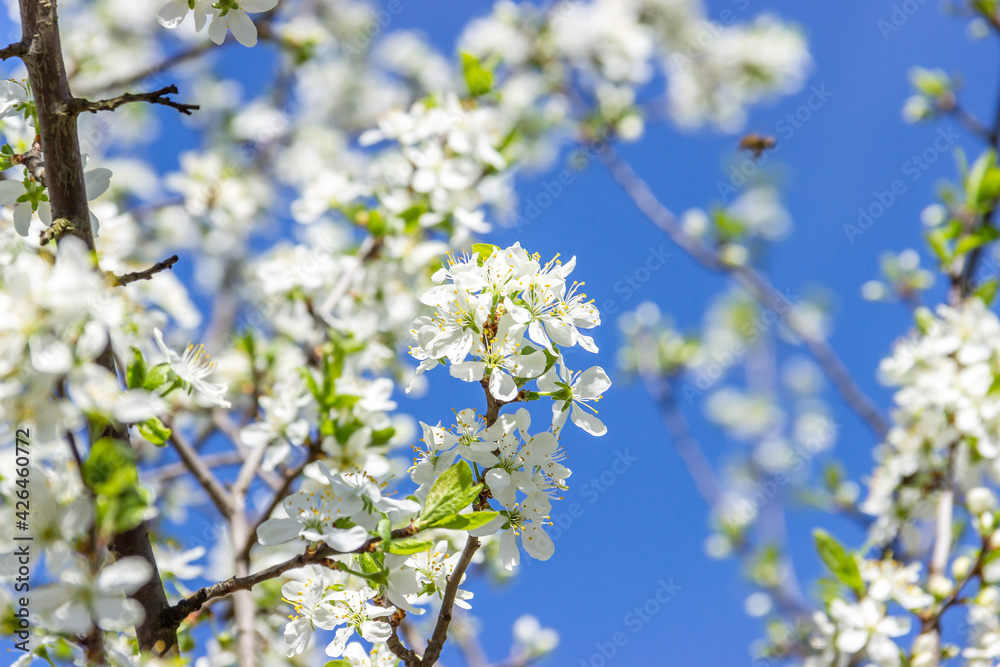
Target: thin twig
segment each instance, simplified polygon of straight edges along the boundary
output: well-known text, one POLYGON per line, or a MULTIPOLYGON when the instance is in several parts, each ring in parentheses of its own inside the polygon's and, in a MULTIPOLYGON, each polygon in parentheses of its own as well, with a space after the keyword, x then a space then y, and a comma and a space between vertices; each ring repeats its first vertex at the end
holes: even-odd
POLYGON ((721 486, 710 464, 704 454, 698 442, 691 433, 687 420, 677 404, 667 378, 644 377, 647 391, 657 402, 665 425, 676 450, 694 483, 699 494, 710 509, 715 509, 722 497, 721 486))
POLYGON ((67 106, 70 113, 78 114, 86 112, 95 113, 99 111, 112 111, 123 105, 136 102, 144 102, 166 106, 173 108, 185 115, 191 115, 192 111, 201 108, 197 105, 179 103, 170 99, 167 95, 179 93, 176 85, 171 85, 146 93, 124 93, 116 97, 103 100, 93 101, 82 98, 71 98, 67 106))
MULTIPOLYGON (((313 550, 307 549, 304 553, 253 574, 239 577, 234 577, 207 587, 200 589, 188 597, 181 600, 169 609, 171 620, 175 625, 188 615, 197 611, 211 600, 230 595, 235 592, 253 589, 255 585, 277 577, 285 572, 311 564, 317 564, 332 556, 372 552, 381 541, 381 537, 372 537, 356 549, 349 552, 340 552, 324 544, 313 550)), ((392 539, 404 538, 416 535, 418 531, 412 523, 406 527, 393 530, 391 534, 392 539)))
POLYGON ((422 662, 418 655, 411 649, 405 647, 399 638, 397 632, 397 623, 395 615, 391 624, 392 630, 391 634, 386 643, 391 651, 402 660, 407 667, 421 667, 422 662))
POLYGON ((171 269, 179 260, 178 255, 174 255, 162 261, 155 264, 148 269, 142 271, 132 272, 119 276, 114 276, 113 286, 123 286, 139 280, 151 280, 154 275, 164 270, 171 269))
POLYGON ((302 473, 307 466, 319 458, 320 450, 318 446, 312 446, 306 460, 297 466, 285 472, 284 479, 272 498, 267 507, 261 514, 254 527, 247 535, 247 540, 241 549, 241 555, 248 555, 252 548, 257 543, 256 530, 263 522, 267 520, 270 516, 289 494, 293 483, 302 473))
POLYGON ((146 79, 153 78, 178 64, 204 54, 215 46, 210 40, 206 41, 167 57, 157 64, 135 73, 104 84, 97 88, 83 90, 86 95, 95 95, 105 91, 115 90, 129 87, 146 79))
POLYGON ((823 369, 846 403, 866 422, 879 438, 884 438, 887 431, 887 424, 879 409, 857 386, 849 372, 826 340, 800 320, 793 304, 782 310, 775 306, 787 301, 767 279, 751 267, 723 262, 699 239, 685 232, 671 211, 658 200, 648 186, 616 152, 608 143, 597 152, 613 177, 633 201, 640 211, 676 244, 706 268, 731 275, 760 302, 775 311, 803 343, 823 369))
POLYGON ((447 639, 448 629, 453 616, 453 607, 458 588, 464 574, 480 544, 480 540, 476 537, 470 535, 460 558, 452 572, 448 577, 437 622, 421 661, 421 667, 432 667, 439 656, 447 639))
MULTIPOLYGON (((143 480, 150 483, 162 483, 190 473, 190 469, 182 462, 176 462, 143 472, 143 480)), ((230 451, 201 456, 201 460, 208 469, 227 465, 233 465, 243 462, 244 458, 239 452, 230 451)))
POLYGON ((984 125, 961 105, 956 102, 950 109, 943 110, 947 113, 955 117, 966 130, 987 143, 993 144, 994 136, 993 130, 984 125))
POLYGON ((174 445, 182 461, 206 491, 222 515, 226 517, 231 517, 235 510, 232 497, 202 460, 199 455, 183 435, 176 429, 172 429, 170 440, 174 445))

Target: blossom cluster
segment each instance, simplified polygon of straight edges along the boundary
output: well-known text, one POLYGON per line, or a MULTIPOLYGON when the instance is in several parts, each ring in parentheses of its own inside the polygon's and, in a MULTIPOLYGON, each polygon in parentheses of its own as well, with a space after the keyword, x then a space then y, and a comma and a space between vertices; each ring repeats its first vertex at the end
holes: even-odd
MULTIPOLYGON (((231 577, 236 559, 252 573, 308 550, 322 550, 336 566, 298 570, 284 592, 298 618, 286 624, 275 589, 253 588, 260 658, 266 664, 309 664, 312 630, 334 631, 331 651, 356 666, 395 663, 383 642, 392 607, 416 614, 439 603, 466 533, 481 536, 478 567, 503 577, 524 552, 542 560, 553 554, 546 519, 570 475, 559 440, 567 421, 596 436, 606 431, 592 406, 611 383, 599 366, 572 373, 562 353, 573 346, 597 352, 589 332, 601 319, 569 276, 575 263, 543 262, 519 248, 476 247, 432 276, 445 249, 468 244, 511 210, 517 170, 551 163, 567 135, 586 141, 606 129, 627 140, 641 136, 647 110, 637 102, 639 90, 668 72, 665 106, 676 125, 736 128, 749 103, 796 88, 810 59, 796 30, 770 19, 747 26, 717 24, 698 2, 643 1, 556 3, 544 9, 502 1, 460 36, 461 60, 455 64, 414 31, 383 29, 376 6, 359 0, 220 0, 99 0, 60 7, 65 57, 74 92, 94 99, 132 90, 135 77, 207 52, 210 42, 270 40, 282 85, 247 88, 207 65, 173 69, 168 76, 200 110, 183 123, 194 139, 162 178, 135 150, 165 126, 144 104, 78 118, 97 253, 70 238, 42 247, 37 238, 52 223, 47 188, 8 156, 31 152, 39 127, 31 87, 20 70, 0 85, 0 167, 0 312, 0 423, 29 426, 36 441, 34 500, 49 519, 38 525, 36 544, 52 567, 39 622, 41 651, 85 661, 68 635, 101 629, 108 658, 121 665, 147 664, 122 629, 140 618, 131 596, 150 574, 140 565, 60 556, 92 538, 103 548, 115 533, 146 520, 153 528, 157 566, 171 600, 191 594, 189 586, 231 577), (175 471, 174 451, 185 439, 212 446, 225 437, 241 460, 261 457, 247 512, 260 513, 264 497, 290 479, 288 498, 278 497, 245 554, 222 538, 195 545, 187 521, 211 500, 175 471), (517 411, 461 410, 448 428, 417 423, 398 412, 394 389, 414 378, 413 367, 396 352, 412 334, 419 374, 442 362, 461 380, 484 383, 495 405, 551 400, 551 421, 517 411), (428 528, 435 485, 458 476, 480 491, 449 519, 428 528), (191 285, 169 271, 120 287, 113 277, 145 269, 176 251, 191 285), (90 442, 87 425, 117 422, 125 427, 135 452, 107 440, 90 442), (82 480, 97 464, 126 462, 139 473, 91 481, 92 504, 82 480), (301 224, 261 252, 261 241, 288 217, 301 224), (393 455, 423 433, 412 468, 393 455), (697 45, 706 31, 727 48, 724 59, 697 45), (216 298, 203 315, 187 288, 216 298), (371 653, 350 639, 354 633, 377 645, 371 653), (369 546, 375 555, 349 554, 369 546)), ((534 660, 555 647, 553 633, 527 621, 517 628, 518 651, 534 660)), ((206 642, 197 667, 237 665, 228 626, 206 642)), ((13 475, 2 472, 0 495, 14 498, 13 475)), ((9 525, 0 536, 0 553, 14 549, 9 525)), ((468 606, 472 593, 456 592, 456 606, 468 606)))

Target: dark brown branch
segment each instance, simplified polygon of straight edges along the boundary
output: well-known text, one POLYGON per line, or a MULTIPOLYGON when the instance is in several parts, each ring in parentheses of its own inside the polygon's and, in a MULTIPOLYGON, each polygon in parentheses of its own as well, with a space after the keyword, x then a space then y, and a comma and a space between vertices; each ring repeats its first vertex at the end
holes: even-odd
POLYGON ((0 49, 0 61, 6 60, 13 57, 21 57, 28 51, 23 40, 22 41, 11 44, 6 47, 0 49))
POLYGON ((118 276, 114 276, 113 286, 123 286, 139 280, 151 280, 154 275, 164 270, 170 269, 180 260, 176 254, 155 264, 148 269, 142 271, 132 272, 118 276))
MULTIPOLYGON (((336 555, 368 553, 374 550, 381 541, 380 537, 372 537, 352 552, 339 552, 324 544, 314 550, 309 550, 288 560, 247 576, 235 577, 201 589, 166 610, 170 623, 175 627, 188 615, 197 611, 208 602, 214 599, 227 596, 238 591, 251 590, 255 585, 279 576, 285 572, 311 564, 321 564, 326 559, 336 555)), ((406 527, 392 531, 391 536, 394 539, 410 537, 418 532, 415 526, 412 524, 406 527)))
MULTIPOLYGON (((53 218, 82 239, 90 250, 95 250, 75 115, 66 111, 72 98, 63 57, 59 31, 56 0, 19 0, 22 31, 21 47, 7 47, 8 53, 20 55, 25 65, 34 95, 41 149, 45 157, 45 180, 53 218)), ((175 627, 163 626, 160 614, 169 607, 153 552, 146 523, 142 522, 129 530, 115 535, 109 543, 109 549, 115 558, 138 557, 146 561, 152 569, 152 577, 132 596, 143 608, 143 622, 135 628, 139 646, 143 650, 162 654, 178 652, 175 627)), ((101 425, 91 423, 91 437, 114 437, 126 443, 130 442, 128 429, 121 424, 101 425)), ((105 349, 96 362, 114 374, 116 369, 111 349, 105 349)))
POLYGON ((463 576, 480 544, 480 540, 476 537, 469 535, 462 554, 452 573, 448 577, 444 595, 435 628, 425 650, 421 663, 421 667, 432 667, 439 656, 447 639, 448 629, 453 617, 453 607, 458 588, 463 576))
POLYGON ((191 115, 192 111, 201 108, 197 105, 179 103, 170 99, 167 95, 179 93, 176 85, 170 85, 155 91, 144 93, 125 93, 113 98, 96 101, 92 101, 81 98, 71 98, 68 105, 68 112, 76 114, 86 112, 95 113, 99 111, 112 111, 126 104, 136 102, 144 102, 171 107, 186 115, 191 115))
POLYGON ((397 632, 397 628, 405 613, 401 609, 398 616, 394 614, 390 622, 392 629, 392 633, 386 643, 393 654, 400 658, 407 667, 421 667, 422 663, 418 655, 411 649, 405 647, 399 638, 397 632))
POLYGON ((879 409, 857 386, 850 373, 825 339, 801 323, 793 304, 779 313, 776 306, 787 301, 764 276, 751 267, 727 263, 719 259, 714 252, 699 239, 685 232, 671 211, 658 200, 648 186, 616 152, 609 143, 597 150, 601 160, 638 209, 676 244, 707 269, 731 275, 758 301, 776 312, 812 354, 845 401, 871 428, 880 439, 887 433, 887 424, 879 409))

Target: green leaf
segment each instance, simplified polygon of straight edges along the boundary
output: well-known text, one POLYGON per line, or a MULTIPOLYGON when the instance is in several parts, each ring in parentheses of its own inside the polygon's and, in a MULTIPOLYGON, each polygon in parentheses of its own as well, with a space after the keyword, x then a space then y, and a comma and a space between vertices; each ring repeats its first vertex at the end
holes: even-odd
POLYGON ((147 390, 154 391, 169 381, 173 373, 168 363, 161 363, 149 370, 145 377, 142 387, 147 390))
POLYGON ((92 445, 90 454, 84 463, 82 472, 85 483, 94 491, 96 498, 97 522, 103 533, 108 535, 120 533, 139 524, 143 519, 150 500, 149 494, 139 487, 133 449, 128 444, 108 438, 102 438, 92 445))
POLYGON ((480 511, 464 514, 456 514, 439 520, 425 527, 430 528, 439 528, 465 530, 472 530, 488 523, 497 517, 499 513, 495 511, 480 511))
POLYGON ((950 262, 954 256, 949 245, 947 237, 943 229, 937 229, 928 233, 926 237, 931 248, 942 264, 946 264, 950 262))
POLYGON ((148 366, 142 353, 138 348, 133 347, 134 361, 128 368, 127 377, 127 387, 131 389, 136 388, 142 388, 144 384, 148 370, 148 366))
POLYGON ((332 660, 325 663, 324 667, 352 667, 348 661, 341 659, 332 660))
POLYGON ((987 173, 996 166, 996 152, 991 148, 983 152, 972 165, 966 178, 966 200, 969 205, 973 206, 980 202, 980 196, 987 173))
POLYGON ((395 540, 388 544, 387 551, 392 554, 399 555, 409 555, 426 551, 433 546, 433 541, 416 538, 404 538, 395 540))
POLYGON ((169 438, 172 432, 159 418, 153 417, 137 425, 139 433, 144 439, 157 446, 163 446, 169 438))
POLYGON ((955 250, 955 254, 963 254, 987 244, 1000 237, 1000 231, 993 227, 986 227, 984 226, 977 229, 961 239, 956 246, 955 250))
POLYGON ((374 446, 382 445, 388 442, 395 434, 395 429, 392 425, 383 429, 373 431, 371 435, 371 444, 374 446))
POLYGON ((992 305, 997 293, 999 284, 997 279, 990 279, 977 288, 973 294, 978 297, 988 306, 992 305))
POLYGON ((843 583, 847 585, 859 595, 863 595, 865 591, 864 583, 861 577, 856 559, 850 554, 828 533, 820 529, 814 529, 814 537, 818 554, 832 574, 843 583))
POLYGON ((473 502, 480 492, 481 485, 475 483, 475 479, 467 463, 460 461, 447 470, 435 481, 427 495, 424 508, 419 521, 420 526, 431 525, 438 521, 456 514, 473 502))
POLYGON ((383 542, 389 542, 391 539, 391 523, 388 518, 384 518, 377 524, 376 532, 383 542))
POLYGON ((478 264, 481 266, 485 260, 487 260, 498 247, 494 245, 486 243, 472 243, 472 249, 474 253, 478 253, 478 264))
POLYGON ((462 52, 461 57, 464 77, 468 88, 473 97, 478 97, 487 93, 493 88, 493 72, 481 65, 478 59, 468 53, 462 52))
POLYGON ((368 574, 373 574, 381 572, 383 568, 382 563, 380 562, 381 555, 377 556, 369 553, 365 553, 356 555, 356 559, 363 573, 368 574))

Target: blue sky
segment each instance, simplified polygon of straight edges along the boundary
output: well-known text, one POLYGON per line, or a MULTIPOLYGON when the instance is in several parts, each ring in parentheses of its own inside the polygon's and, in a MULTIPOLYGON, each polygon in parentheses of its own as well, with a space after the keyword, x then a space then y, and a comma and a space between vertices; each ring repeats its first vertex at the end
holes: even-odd
MULTIPOLYGON (((858 292, 864 281, 877 277, 879 254, 916 246, 927 261, 920 235, 919 211, 933 202, 936 182, 956 175, 951 153, 943 154, 914 180, 908 160, 932 146, 940 127, 956 126, 957 145, 976 155, 981 148, 951 121, 925 126, 904 125, 899 111, 909 92, 906 71, 916 65, 963 73, 968 88, 961 96, 967 108, 987 122, 993 116, 998 49, 992 39, 976 43, 966 37, 966 21, 944 17, 933 2, 915 3, 900 29, 883 36, 878 21, 892 19, 893 5, 881 2, 708 2, 710 16, 717 19, 728 8, 741 20, 768 11, 799 23, 808 37, 815 67, 803 92, 754 109, 747 129, 779 135, 780 147, 765 165, 781 183, 782 196, 795 221, 794 233, 770 252, 766 270, 776 287, 803 294, 809 286, 823 285, 833 296, 837 327, 831 341, 863 389, 888 408, 892 395, 875 381, 875 366, 911 321, 903 307, 866 303, 858 292), (906 189, 868 231, 850 242, 844 229, 898 178, 906 189), (777 124, 807 101, 813 86, 833 93, 788 139, 777 124)), ((567 433, 566 444, 574 472, 562 511, 576 501, 583 512, 559 537, 553 560, 524 569, 515 583, 499 591, 477 594, 477 612, 486 622, 485 644, 495 659, 503 655, 508 624, 526 609, 559 630, 563 643, 550 665, 602 665, 598 644, 625 639, 607 665, 749 665, 748 644, 760 635, 760 622, 745 616, 741 603, 749 591, 733 562, 710 562, 701 549, 707 530, 705 508, 665 434, 656 410, 640 386, 617 382, 600 406, 609 433, 599 440, 567 433), (664 581, 682 589, 645 622, 633 610, 655 598, 664 581), (584 484, 603 473, 615 483, 595 496, 584 484), (620 473, 609 475, 620 452, 638 459, 620 473)), ((708 274, 673 248, 674 256, 627 302, 613 286, 640 266, 666 238, 640 216, 604 170, 596 164, 579 175, 532 226, 493 233, 492 240, 501 246, 517 241, 534 252, 578 256, 576 276, 599 305, 613 298, 624 311, 650 299, 674 316, 681 329, 697 328, 707 301, 725 285, 723 279, 708 274)), ((717 182, 727 180, 737 138, 706 133, 683 134, 662 125, 651 127, 642 143, 620 149, 668 207, 677 212, 718 200, 717 182)), ((394 26, 420 28, 447 51, 476 3, 423 2, 403 12, 394 26)), ((870 468, 874 437, 831 393, 841 432, 836 452, 857 480, 870 468)), ((815 515, 795 512, 788 518, 800 577, 807 584, 821 569, 810 544, 815 515)), ((708 456, 719 461, 732 446, 700 417, 700 404, 688 411, 708 456)), ((602 348, 596 362, 611 369, 620 339, 612 316, 595 336, 602 348)), ((835 520, 827 526, 847 543, 859 546, 864 537, 853 526, 835 520)), ((536 198, 551 175, 522 180, 522 202, 536 198)))
MULTIPOLYGON (((833 296, 837 327, 831 341, 863 389, 887 408, 891 394, 875 382, 875 367, 910 321, 904 308, 864 302, 858 291, 864 281, 877 276, 878 256, 885 251, 921 246, 919 212, 934 199, 935 182, 955 175, 954 161, 946 153, 913 181, 906 162, 932 145, 941 127, 955 126, 959 146, 976 155, 980 147, 949 120, 929 127, 904 125, 899 112, 909 90, 905 72, 914 65, 964 72, 967 89, 962 102, 982 120, 992 119, 997 74, 997 46, 991 38, 975 44, 965 34, 966 21, 944 17, 932 1, 899 3, 916 10, 897 31, 883 35, 877 22, 890 19, 894 7, 887 2, 709 1, 709 16, 718 19, 726 9, 743 21, 768 10, 800 24, 808 37, 815 68, 802 92, 754 109, 747 129, 779 136, 779 149, 767 161, 796 224, 792 236, 772 249, 765 268, 775 286, 801 296, 809 286, 822 285, 833 296), (863 235, 850 242, 843 229, 898 178, 906 189, 863 235), (813 87, 833 94, 788 137, 777 123, 806 103, 813 87)), ((573 473, 570 490, 552 513, 561 520, 555 556, 545 564, 533 563, 502 589, 476 585, 475 612, 484 622, 483 641, 491 659, 504 658, 511 624, 523 612, 532 612, 563 637, 551 665, 749 665, 748 644, 760 634, 760 623, 742 612, 742 601, 750 591, 732 562, 710 562, 701 547, 708 532, 705 509, 663 429, 657 411, 640 386, 626 384, 613 372, 616 383, 600 405, 609 434, 597 440, 569 428, 564 441, 573 473), (598 644, 612 644, 619 633, 614 657, 601 662, 598 644)), ((499 229, 486 239, 503 246, 518 241, 531 252, 578 257, 576 274, 599 306, 612 299, 623 312, 649 299, 674 316, 681 329, 697 328, 707 302, 726 284, 693 264, 641 215, 596 162, 577 176, 533 224, 520 230, 499 229), (614 284, 636 271, 660 245, 673 254, 629 300, 614 291, 614 284)), ((641 143, 619 149, 672 211, 706 206, 718 200, 717 182, 726 180, 738 138, 704 133, 683 134, 666 125, 652 125, 641 143)), ((489 4, 407 0, 388 29, 419 28, 448 54, 468 18, 487 11, 489 4)), ((873 435, 830 394, 841 430, 836 452, 856 479, 870 467, 873 435)), ((400 403, 403 410, 432 423, 481 398, 442 375, 432 375, 433 397, 400 403)), ((806 583, 820 571, 809 537, 814 515, 791 514, 789 528, 795 538, 798 571, 806 583)), ((721 461, 733 446, 703 420, 697 401, 688 413, 710 459, 721 461)), ((155 162, 170 169, 187 137, 167 138, 178 125, 163 113, 164 134, 151 148, 155 162)), ((613 369, 619 341, 614 315, 595 334, 601 350, 596 359, 576 359, 613 369)), ((237 77, 249 81, 264 54, 229 49, 222 60, 237 77)), ((520 179, 522 204, 545 192, 545 183, 566 166, 560 162, 548 173, 520 179)), ((855 546, 864 539, 855 527, 833 521, 829 528, 855 546)))

